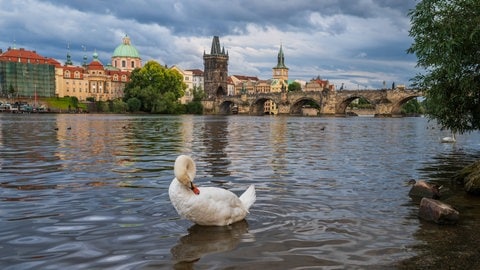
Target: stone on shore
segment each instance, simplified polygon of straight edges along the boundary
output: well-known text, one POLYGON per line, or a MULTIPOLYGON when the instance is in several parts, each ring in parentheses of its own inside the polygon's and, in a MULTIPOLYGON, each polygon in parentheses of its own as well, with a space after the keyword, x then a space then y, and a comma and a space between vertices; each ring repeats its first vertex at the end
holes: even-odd
POLYGON ((459 219, 459 212, 452 207, 448 204, 439 201, 434 199, 427 198, 423 198, 420 203, 420 207, 419 209, 418 216, 423 219, 428 221, 432 221, 438 224, 456 224, 459 219))

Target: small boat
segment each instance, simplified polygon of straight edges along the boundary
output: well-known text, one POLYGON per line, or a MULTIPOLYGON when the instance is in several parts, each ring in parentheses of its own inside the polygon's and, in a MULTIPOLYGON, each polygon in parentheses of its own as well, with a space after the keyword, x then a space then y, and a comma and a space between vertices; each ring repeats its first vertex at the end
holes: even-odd
POLYGON ((239 106, 235 105, 231 107, 231 113, 234 114, 238 114, 238 107, 239 106))

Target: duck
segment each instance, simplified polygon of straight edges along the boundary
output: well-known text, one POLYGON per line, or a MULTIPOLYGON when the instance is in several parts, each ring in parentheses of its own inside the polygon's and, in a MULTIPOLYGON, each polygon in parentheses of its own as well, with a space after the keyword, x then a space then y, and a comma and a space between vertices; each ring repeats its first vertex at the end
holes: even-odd
POLYGON ((411 191, 410 189, 409 195, 412 197, 421 197, 421 198, 425 197, 435 199, 439 199, 441 195, 441 190, 443 187, 436 184, 429 183, 424 180, 419 180, 411 179, 408 181, 408 185, 412 186, 411 191))
POLYGON ((183 218, 191 221, 198 225, 209 226, 226 226, 244 220, 256 199, 255 187, 252 183, 240 197, 228 190, 216 187, 197 187, 193 182, 196 175, 196 165, 193 159, 187 155, 181 155, 176 158, 174 165, 174 178, 171 183, 168 191, 170 200, 177 213, 183 218))

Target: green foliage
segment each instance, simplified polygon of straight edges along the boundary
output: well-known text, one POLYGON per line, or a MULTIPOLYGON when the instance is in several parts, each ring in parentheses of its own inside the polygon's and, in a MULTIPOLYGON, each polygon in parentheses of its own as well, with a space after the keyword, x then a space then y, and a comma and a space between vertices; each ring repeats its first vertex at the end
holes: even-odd
POLYGON ((195 102, 191 102, 185 105, 186 113, 191 114, 203 114, 203 106, 201 102, 199 102, 193 101, 195 102))
POLYGON ((302 89, 301 84, 297 82, 293 82, 288 85, 288 90, 289 92, 296 91, 301 91, 302 89))
POLYGON ((205 94, 202 88, 200 87, 194 86, 193 91, 193 101, 202 101, 205 96, 205 94))
POLYGON ((109 104, 108 102, 102 101, 96 101, 95 103, 96 107, 96 111, 100 113, 110 112, 108 111, 110 111, 109 104))
POLYGON ((409 13, 411 20, 410 36, 415 40, 407 52, 417 55, 417 66, 424 69, 424 74, 419 74, 413 79, 414 85, 425 92, 426 112, 429 117, 435 119, 444 127, 460 133, 480 129, 480 0, 423 0, 417 4, 416 8, 409 13))
POLYGON ((111 102, 111 111, 115 113, 124 113, 127 111, 128 107, 127 103, 120 99, 116 99, 111 102))
POLYGON ((12 84, 10 84, 8 92, 10 94, 13 96, 16 92, 16 91, 12 84))
POLYGON ((126 86, 124 100, 128 101, 132 98, 137 98, 141 103, 139 110, 154 113, 180 113, 184 111, 183 106, 179 103, 178 99, 183 96, 186 88, 182 75, 175 70, 168 69, 165 67, 154 61, 149 61, 141 69, 136 69, 131 73, 130 80, 126 86))
POLYGON ((72 107, 77 108, 78 108, 79 101, 77 97, 70 97, 70 100, 72 107))
POLYGON ((187 104, 185 106, 185 112, 189 114, 203 114, 203 106, 202 102, 201 102, 204 97, 204 92, 201 87, 194 87, 193 90, 193 100, 187 104))
POLYGON ((404 114, 423 114, 425 111, 422 105, 418 101, 418 100, 414 98, 405 103, 402 107, 401 112, 404 114))
POLYGON ((52 98, 48 98, 42 99, 46 104, 47 107, 53 110, 59 110, 64 111, 74 109, 79 109, 86 110, 87 108, 85 104, 79 103, 78 99, 75 97, 65 97, 61 98, 56 97, 52 98))
POLYGON ((138 98, 134 97, 129 99, 128 98, 127 103, 128 111, 133 112, 138 112, 140 110, 141 106, 141 102, 138 98))
POLYGON ((375 106, 371 104, 370 103, 368 100, 363 97, 359 97, 357 100, 357 102, 352 102, 347 106, 351 109, 375 109, 375 106))

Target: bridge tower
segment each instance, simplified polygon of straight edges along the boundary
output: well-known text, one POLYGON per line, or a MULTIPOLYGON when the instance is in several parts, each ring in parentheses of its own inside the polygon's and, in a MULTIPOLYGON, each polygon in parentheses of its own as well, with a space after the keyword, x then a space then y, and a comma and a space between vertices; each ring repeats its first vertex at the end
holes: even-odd
POLYGON ((214 100, 216 97, 226 95, 227 91, 228 67, 228 61, 229 57, 228 52, 225 52, 225 49, 220 47, 220 42, 218 36, 214 36, 212 42, 211 51, 209 55, 204 52, 203 58, 204 60, 204 80, 205 100, 214 100))
POLYGON ((288 80, 288 70, 289 70, 285 65, 285 59, 282 46, 281 44, 278 54, 277 59, 277 64, 274 68, 273 66, 273 79, 284 80, 288 80))

